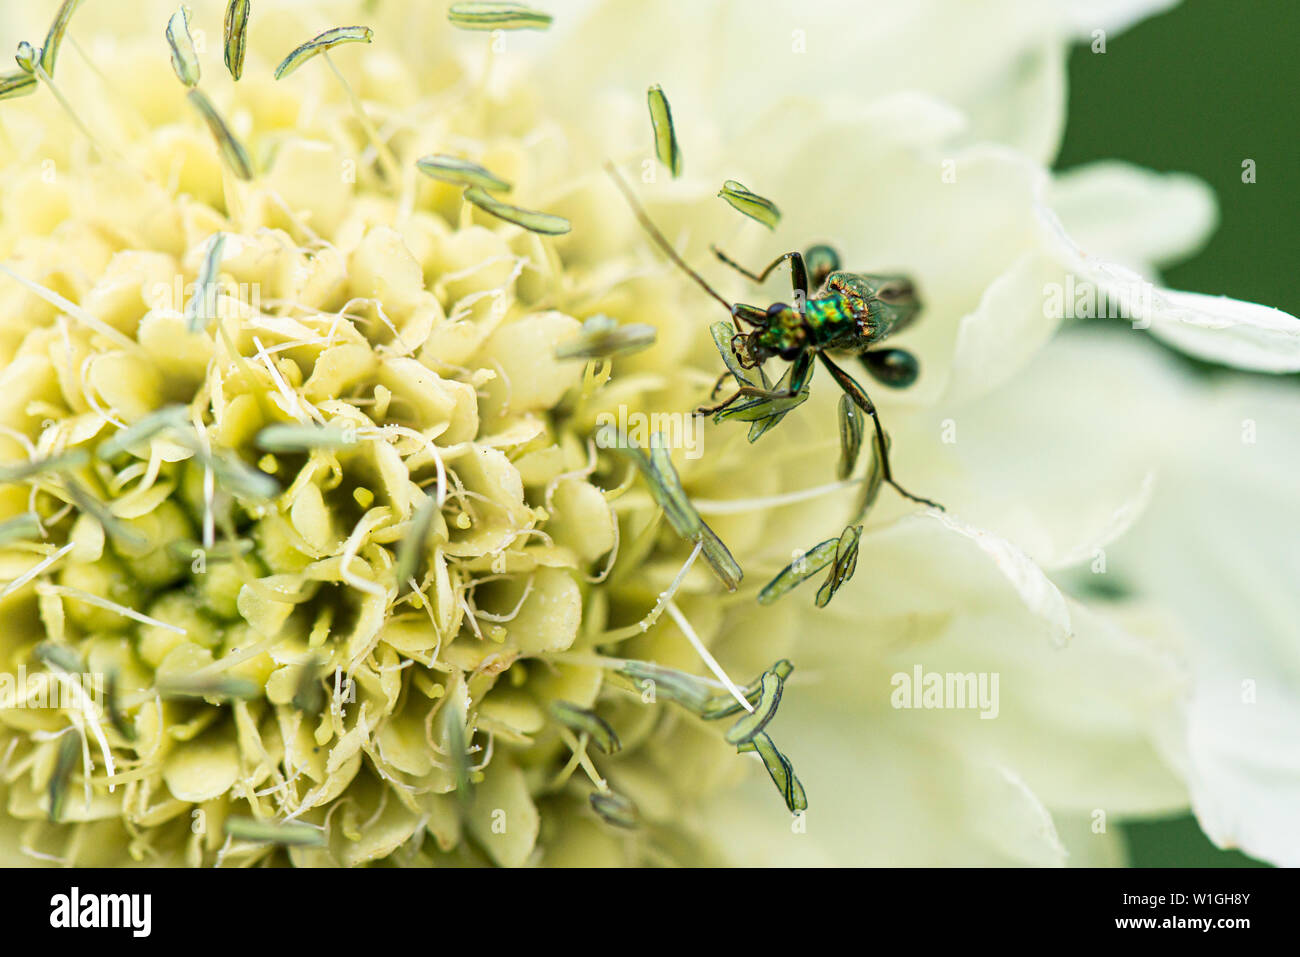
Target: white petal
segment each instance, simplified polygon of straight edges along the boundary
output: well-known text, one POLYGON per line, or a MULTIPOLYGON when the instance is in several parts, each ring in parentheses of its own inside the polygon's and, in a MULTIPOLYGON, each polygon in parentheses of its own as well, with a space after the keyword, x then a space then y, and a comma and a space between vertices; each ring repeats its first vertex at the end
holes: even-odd
MULTIPOLYGON (((815 643, 801 643, 796 671, 770 732, 794 767, 809 797, 806 834, 794 830, 761 766, 754 769, 740 799, 730 796, 708 815, 707 826, 738 863, 876 865, 1062 864, 1067 857, 1051 818, 1059 810, 1074 822, 1084 815, 1113 832, 1125 816, 1168 812, 1186 807, 1186 791, 1173 769, 1186 760, 1180 749, 1182 673, 1162 634, 1139 637, 1079 609, 1080 635, 1066 648, 1053 648, 1014 614, 970 610, 945 618, 924 614, 897 618, 889 629, 876 617, 877 603, 863 594, 825 620, 815 643), (976 708, 925 709, 894 707, 894 677, 923 673, 997 675, 996 710, 987 721, 976 708), (916 617, 932 622, 933 630, 916 624, 916 617)), ((885 548, 880 559, 887 565, 904 557, 885 548)), ((1102 851, 1083 847, 1085 860, 1102 851)), ((881 582, 875 592, 887 591, 893 583, 881 582)), ((989 605, 1003 601, 985 591, 989 605)))
POLYGON ((973 141, 991 141, 1007 145, 1040 162, 1048 163, 1056 156, 1065 129, 1067 98, 1065 59, 1065 44, 1053 33, 1047 33, 1040 42, 1026 46, 1014 59, 1010 59, 1007 68, 991 76, 979 93, 954 94, 969 116, 973 141))
POLYGON ((1059 0, 1063 6, 1067 26, 1075 37, 1081 40, 1090 39, 1094 30, 1103 29, 1110 33, 1117 33, 1127 29, 1141 21, 1169 10, 1178 4, 1181 0, 1059 0))
POLYGON ((1055 640, 1063 643, 1073 635, 1070 611, 1061 592, 1032 560, 1020 549, 1006 540, 968 524, 947 512, 929 511, 928 516, 936 520, 946 528, 966 537, 979 547, 1020 596, 1028 609, 1047 623, 1055 640))
POLYGON ((1112 825, 1128 815, 1166 813, 1187 807, 1187 790, 1179 775, 1186 763, 1184 699, 1187 682, 1181 637, 1173 623, 1157 615, 1124 608, 1122 620, 1104 617, 1083 605, 1072 603, 1072 616, 1077 632, 1068 648, 1050 648, 1009 631, 1000 634, 985 621, 976 626, 959 622, 932 648, 918 648, 893 656, 901 673, 919 661, 927 672, 997 675, 996 710, 909 712, 909 716, 934 724, 934 732, 973 757, 1014 768, 1050 809, 1089 814, 1101 810, 1112 825))
MULTIPOLYGON (((640 99, 649 83, 661 83, 673 106, 688 167, 701 159, 698 124, 718 124, 724 131, 719 158, 736 158, 726 147, 732 137, 749 128, 770 105, 796 93, 857 107, 877 97, 911 89, 948 100, 975 119, 971 142, 989 140, 1005 143, 1046 162, 1055 153, 1064 114, 1061 12, 1038 0, 920 0, 902 5, 891 0, 843 0, 761 9, 733 0, 664 0, 654 4, 599 4, 581 23, 558 23, 544 43, 538 76, 548 102, 573 111, 574 119, 604 116, 592 107, 591 90, 611 90, 640 99)), ((789 134, 787 130, 768 130, 774 140, 789 134)))
POLYGON ((928 742, 890 733, 831 711, 784 705, 774 737, 793 764, 809 796, 805 832, 797 832, 761 764, 751 772, 743 788, 705 807, 704 827, 729 862, 746 866, 1061 866, 1067 858, 1045 807, 1015 774, 1006 769, 969 760, 964 754, 928 742))
POLYGON ((1072 169, 1056 176, 1049 190, 1050 204, 1072 237, 1082 246, 1103 257, 1139 270, 1187 258, 1197 252, 1217 226, 1217 207, 1213 190, 1198 178, 1182 173, 1157 173, 1120 161, 1103 161, 1072 169))
POLYGON ((1139 328, 1149 327, 1153 334, 1199 358, 1253 371, 1279 373, 1300 371, 1300 320, 1278 309, 1227 298, 1157 288, 1128 267, 1099 258, 1079 247, 1067 233, 1053 211, 1044 206, 1039 209, 1042 233, 1063 266, 1084 282, 1093 284, 1098 304, 1122 304, 1121 313, 1131 317, 1139 328))
POLYGON ((1215 842, 1281 865, 1300 866, 1300 830, 1294 810, 1300 803, 1300 594, 1300 524, 1295 507, 1296 474, 1300 474, 1300 401, 1290 384, 1242 380, 1209 392, 1188 405, 1174 464, 1180 480, 1161 489, 1143 520, 1111 552, 1114 571, 1124 582, 1177 610, 1194 642, 1196 685, 1191 705, 1189 784, 1201 825, 1215 842))
MULTIPOLYGON (((1300 473, 1300 401, 1290 384, 1239 378, 1211 390, 1175 372, 1166 361, 1139 361, 1136 343, 1127 344, 1134 357, 1125 362, 1122 350, 1093 341, 1116 337, 1075 335, 1045 353, 1044 375, 1060 379, 1060 391, 1092 407, 1093 421, 1075 418, 1047 393, 1044 411, 1074 422, 1078 445, 1108 460, 1130 455, 1141 468, 1155 460, 1166 477, 1130 533, 1107 548, 1106 578, 1175 614, 1187 640, 1192 680, 1185 759, 1172 761, 1186 777, 1200 825, 1218 843, 1278 864, 1300 865, 1300 835, 1293 810, 1300 802, 1300 645, 1300 524, 1294 508, 1295 476, 1300 473), (1088 368, 1096 369, 1096 388, 1086 388, 1088 368)), ((1085 571, 1075 582, 1085 587, 1093 576, 1085 571)), ((1019 402, 1028 402, 1036 392, 1028 390, 1019 402)))
POLYGON ((1058 278, 1059 268, 1034 251, 1021 254, 1007 270, 993 280, 984 291, 976 308, 960 320, 953 346, 950 374, 943 396, 944 401, 958 401, 976 398, 1001 386, 1023 369, 1056 332, 1060 320, 1042 307, 1042 288, 1058 278))
POLYGON ((945 504, 966 520, 1016 543, 1042 567, 1053 570, 1092 561, 1138 520, 1164 481, 1178 481, 1162 473, 1175 436, 1172 425, 1182 414, 1180 404, 1192 382, 1172 358, 1124 329, 1095 329, 1065 331, 1005 386, 971 403, 945 402, 890 424, 898 454, 895 468, 905 479, 915 474, 927 475, 924 494, 945 504), (1143 399, 1121 404, 1113 396, 1126 393, 1132 383, 1144 384, 1143 399))
POLYGON ((1230 298, 1162 289, 1156 293, 1149 315, 1152 334, 1194 357, 1257 372, 1286 373, 1300 371, 1300 319, 1278 309, 1230 298))

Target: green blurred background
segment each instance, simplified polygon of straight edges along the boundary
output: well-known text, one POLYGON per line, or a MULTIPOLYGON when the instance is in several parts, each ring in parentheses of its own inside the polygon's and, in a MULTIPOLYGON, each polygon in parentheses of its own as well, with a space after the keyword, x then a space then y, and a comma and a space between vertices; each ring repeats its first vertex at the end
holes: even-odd
MULTIPOLYGON (((1168 286, 1260 302, 1300 316, 1300 126, 1300 71, 1296 49, 1300 33, 1300 3, 1295 0, 1185 0, 1181 5, 1118 36, 1108 36, 1104 55, 1082 44, 1071 53, 1069 118, 1058 170, 1113 156, 1154 169, 1190 172, 1210 184, 1218 195, 1221 225, 1200 255, 1163 273, 1168 286), (1242 162, 1255 160, 1256 183, 1242 183, 1242 162)), ((1126 826, 1125 833, 1135 866, 1261 866, 1242 854, 1215 849, 1190 816, 1126 826)))

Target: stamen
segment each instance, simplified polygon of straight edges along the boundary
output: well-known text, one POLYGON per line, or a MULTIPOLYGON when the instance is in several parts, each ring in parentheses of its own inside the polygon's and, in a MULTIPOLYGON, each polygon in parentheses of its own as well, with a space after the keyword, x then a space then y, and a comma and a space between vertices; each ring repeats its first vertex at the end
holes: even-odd
POLYGON ((742 692, 729 677, 705 646, 689 622, 670 599, 666 607, 669 614, 679 629, 695 649, 707 666, 742 706, 746 710, 753 713, 754 709, 742 692))
MULTIPOLYGON (((39 587, 48 592, 63 595, 76 600, 102 608, 144 624, 158 627, 183 636, 187 633, 185 629, 159 620, 112 601, 70 586, 45 584, 39 587)), ((64 547, 70 550, 72 544, 64 547)))

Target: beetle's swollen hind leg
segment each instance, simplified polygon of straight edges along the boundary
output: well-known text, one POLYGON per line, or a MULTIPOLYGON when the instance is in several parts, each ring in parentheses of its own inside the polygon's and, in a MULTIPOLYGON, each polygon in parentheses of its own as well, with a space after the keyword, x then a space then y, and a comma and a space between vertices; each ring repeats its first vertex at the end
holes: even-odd
POLYGON ((805 263, 814 289, 820 289, 831 273, 840 269, 841 264, 839 255, 833 247, 823 244, 819 244, 809 247, 804 253, 805 263))
POLYGON ((710 247, 719 260, 756 283, 762 284, 777 267, 787 260, 791 261, 792 285, 797 295, 801 297, 801 301, 806 301, 809 295, 809 287, 808 274, 803 255, 798 251, 787 253, 778 257, 770 263, 758 274, 753 273, 730 258, 714 245, 710 247))
POLYGON ((906 490, 893 478, 888 452, 888 446, 881 421, 874 405, 865 391, 849 374, 840 368, 823 353, 818 353, 819 357, 830 373, 846 394, 872 419, 881 452, 881 469, 883 481, 887 483, 906 498, 921 504, 943 510, 943 506, 933 501, 914 494, 906 490))

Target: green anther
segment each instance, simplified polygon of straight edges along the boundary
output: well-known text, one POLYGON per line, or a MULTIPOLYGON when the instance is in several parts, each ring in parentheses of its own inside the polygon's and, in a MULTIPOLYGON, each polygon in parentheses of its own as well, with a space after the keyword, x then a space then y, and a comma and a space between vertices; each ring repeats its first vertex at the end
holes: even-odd
POLYGON ((0 75, 0 100, 23 97, 35 93, 38 83, 37 78, 29 73, 21 71, 11 74, 0 75))
POLYGON ((41 51, 41 66, 44 72, 51 77, 54 76, 57 57, 71 18, 76 9, 80 6, 82 0, 64 0, 51 26, 41 51))
MULTIPOLYGON (((883 485, 883 467, 884 455, 882 451, 878 434, 873 433, 872 444, 873 456, 862 484, 862 491, 853 521, 854 524, 860 523, 864 518, 876 500, 883 485)), ((886 450, 890 442, 886 435, 886 450)))
POLYGON ((592 743, 607 754, 613 754, 621 750, 621 742, 612 727, 602 718, 594 712, 566 701, 556 700, 551 703, 549 709, 551 716, 561 723, 574 730, 588 735, 592 743))
POLYGON ((465 726, 466 716, 463 704, 450 702, 447 706, 447 747, 452 765, 456 791, 461 802, 468 802, 471 797, 471 782, 467 739, 465 726))
POLYGON ((658 433, 651 437, 650 464, 660 478, 660 484, 666 493, 665 500, 672 503, 672 508, 660 501, 670 522, 680 534, 700 544, 702 554, 717 576, 730 591, 737 590, 744 573, 729 551, 718 537, 699 516, 682 487, 667 447, 659 443, 658 433), (679 517, 680 524, 674 523, 674 517, 679 517))
POLYGON ((728 730, 724 737, 728 743, 735 745, 751 740, 758 732, 762 731, 775 715, 782 696, 783 680, 776 672, 768 671, 762 676, 760 697, 754 711, 743 716, 728 730))
POLYGON ((336 450, 355 446, 358 440, 355 431, 328 425, 305 425, 289 423, 279 423, 266 426, 258 432, 254 440, 255 447, 267 452, 282 454, 304 453, 319 449, 336 450))
POLYGON ((244 679, 215 675, 210 677, 177 676, 165 678, 156 684, 156 689, 163 698, 199 698, 219 700, 253 699, 261 696, 263 690, 254 682, 244 679))
POLYGON ((187 95, 191 103, 203 118, 217 142, 221 155, 233 173, 242 180, 251 181, 254 177, 252 163, 245 148, 235 137, 212 103, 200 89, 194 88, 187 95))
MULTIPOLYGON (((733 695, 714 695, 701 715, 704 720, 718 720, 740 714, 744 709, 733 695)), ((756 705, 760 699, 762 687, 762 675, 743 690, 743 697, 752 705, 756 705)), ((781 681, 785 681, 794 670, 793 664, 787 659, 782 659, 773 665, 769 671, 777 675, 781 681)))
POLYGON ((298 672, 292 702, 293 706, 301 712, 314 716, 320 714, 326 703, 325 692, 320 673, 323 662, 319 656, 311 655, 301 665, 298 672))
POLYGON ((764 732, 760 732, 750 741, 738 747, 738 752, 756 751, 760 756, 773 782, 782 796, 791 813, 797 813, 807 809, 807 799, 803 788, 793 770, 792 764, 776 747, 770 737, 764 732))
POLYGON ((830 602, 838 588, 851 577, 856 568, 860 540, 863 527, 859 525, 846 527, 837 544, 835 556, 830 573, 818 592, 816 598, 816 607, 824 607, 830 602))
POLYGON ((669 103, 661 87, 657 84, 650 87, 647 94, 648 104, 654 137, 656 157, 669 170, 674 178, 680 177, 682 170, 682 154, 678 143, 669 103))
POLYGON ((434 179, 463 187, 478 187, 484 190, 507 192, 512 188, 510 184, 482 166, 462 158, 441 154, 433 154, 417 160, 416 165, 421 172, 434 179))
POLYGON ((633 680, 641 691, 643 683, 650 681, 656 700, 661 697, 674 702, 697 714, 704 713, 712 695, 708 686, 695 676, 649 662, 628 660, 617 669, 619 673, 633 680))
POLYGON ((55 766, 48 781, 48 817, 51 822, 58 822, 61 817, 69 780, 81 754, 81 749, 78 736, 74 729, 63 734, 55 766))
POLYGON ((432 497, 428 497, 416 510, 412 516, 410 528, 399 544, 395 566, 395 571, 399 594, 403 594, 410 588, 409 583, 417 575, 427 539, 432 527, 434 517, 437 512, 437 501, 432 497))
POLYGON ((88 454, 83 449, 75 449, 70 451, 43 458, 20 463, 0 465, 0 484, 23 482, 31 478, 51 474, 65 473, 85 465, 89 460, 88 454))
POLYGON ((110 722, 117 732, 127 741, 133 741, 135 737, 135 729, 130 725, 120 707, 120 700, 119 677, 118 672, 114 670, 108 674, 106 688, 106 708, 110 722))
POLYGON ((733 180, 727 180, 717 195, 739 212, 772 229, 779 223, 781 216, 779 209, 769 200, 748 190, 743 184, 733 180))
POLYGON ((280 822, 262 821, 248 817, 227 817, 224 826, 224 833, 235 840, 294 847, 311 846, 324 846, 326 839, 324 831, 305 822, 293 821, 280 822))
POLYGON ((845 480, 853 473, 861 449, 864 432, 863 414, 847 395, 841 394, 838 405, 841 446, 841 457, 838 470, 838 479, 845 480))
POLYGON ((241 80, 245 56, 250 8, 250 0, 230 0, 226 11, 224 25, 224 63, 235 81, 241 80))
POLYGON ((754 378, 746 368, 741 365, 732 348, 731 342, 736 330, 730 323, 719 321, 710 325, 710 332, 716 347, 728 370, 740 386, 758 387, 762 384, 760 379, 754 378))
POLYGON ((479 187, 469 187, 464 194, 465 200, 493 216, 542 235, 562 235, 571 231, 571 223, 567 219, 551 214, 530 210, 504 203, 496 199, 479 187))
POLYGON ((597 444, 621 454, 635 464, 645 479, 653 497, 678 535, 687 540, 701 545, 701 552, 717 576, 730 591, 735 591, 743 577, 743 572, 723 543, 701 518, 686 495, 666 447, 660 444, 658 434, 653 436, 649 456, 611 426, 605 425, 597 433, 597 444))
POLYGON ((47 640, 39 643, 33 648, 33 655, 49 668, 69 674, 79 674, 85 672, 85 664, 80 655, 73 649, 65 644, 47 640))
POLYGON ((105 532, 118 543, 130 547, 139 548, 147 546, 148 542, 143 535, 129 528, 100 501, 92 495, 77 482, 71 479, 64 479, 64 487, 73 503, 81 512, 91 517, 102 526, 105 532))
POLYGON ((109 461, 131 447, 145 443, 163 431, 190 428, 187 407, 180 405, 170 405, 150 413, 103 442, 96 448, 96 455, 100 460, 109 461))
POLYGON ((749 401, 734 404, 714 414, 715 422, 734 419, 753 423, 765 422, 771 419, 779 419, 807 400, 809 393, 805 390, 793 396, 770 399, 757 398, 749 401))
MULTIPOLYGON (((250 554, 256 548, 252 539, 220 540, 214 542, 211 548, 205 549, 208 562, 232 561, 237 557, 250 554)), ((190 561, 194 551, 203 547, 201 542, 191 539, 168 542, 168 553, 179 560, 190 561)))
POLYGON ((27 41, 21 41, 18 46, 15 57, 18 66, 27 74, 34 74, 39 63, 40 51, 35 48, 27 41))
POLYGON ((205 451, 197 440, 197 436, 192 436, 186 441, 201 463, 211 470, 217 484, 236 497, 264 501, 275 498, 280 492, 280 487, 270 476, 248 465, 234 454, 220 449, 205 451))
POLYGON ((593 810, 607 823, 620 828, 633 829, 639 825, 639 816, 636 806, 630 799, 611 791, 593 791, 589 797, 589 802, 593 810))
POLYGON ((601 359, 638 352, 653 345, 657 337, 657 329, 647 324, 631 323, 620 326, 616 320, 602 314, 589 317, 585 320, 577 337, 556 347, 555 356, 561 359, 601 359))
POLYGON ((38 536, 41 530, 39 519, 35 513, 27 512, 4 521, 0 523, 0 546, 6 545, 38 536))
POLYGON ((840 539, 829 539, 820 543, 798 557, 761 590, 758 597, 758 602, 763 605, 771 604, 781 597, 819 572, 834 560, 840 539))
POLYGON ((204 330, 217 315, 216 302, 218 283, 226 238, 225 232, 217 232, 209 240, 206 246, 202 264, 198 275, 195 294, 187 305, 186 312, 187 329, 191 333, 196 333, 204 330))
POLYGON ((370 44, 374 35, 372 28, 362 26, 335 28, 320 34, 292 51, 278 66, 274 75, 275 79, 279 80, 291 74, 312 58, 342 44, 360 42, 370 44))
POLYGON ((483 31, 532 29, 541 30, 548 29, 554 19, 550 15, 519 3, 499 2, 463 2, 451 5, 448 14, 448 21, 459 29, 483 31))
POLYGON ((192 88, 196 86, 200 80, 201 68, 189 28, 189 8, 182 5, 169 20, 165 33, 171 52, 171 61, 174 72, 183 84, 192 88))

